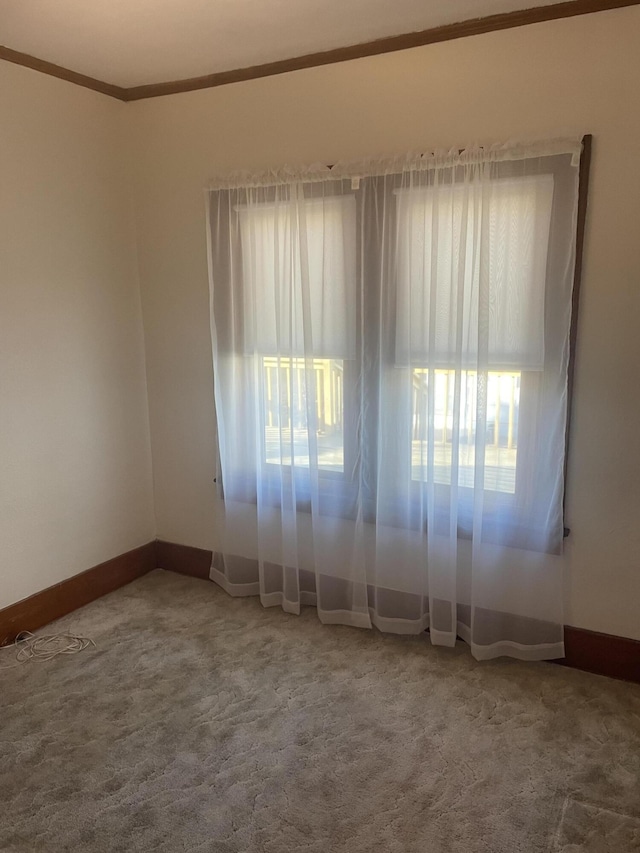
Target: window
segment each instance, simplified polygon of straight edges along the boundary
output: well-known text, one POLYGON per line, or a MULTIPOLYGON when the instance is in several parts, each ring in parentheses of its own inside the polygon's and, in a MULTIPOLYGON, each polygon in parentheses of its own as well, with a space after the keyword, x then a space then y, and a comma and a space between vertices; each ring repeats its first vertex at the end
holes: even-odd
POLYGON ((515 495, 517 488, 518 431, 522 370, 541 372, 544 367, 544 314, 548 241, 554 189, 554 173, 495 177, 488 192, 485 186, 472 187, 452 177, 442 185, 397 191, 399 281, 396 362, 413 364, 412 448, 412 480, 450 486, 456 468, 459 487, 474 488, 479 453, 483 453, 483 486, 486 491, 515 495), (485 299, 485 373, 465 369, 466 363, 479 360, 480 298, 485 299), (485 243, 486 268, 473 260, 481 242, 485 243), (483 388, 485 397, 480 412, 477 395, 483 388))
POLYGON ((339 169, 273 178, 273 183, 219 188, 210 195, 212 315, 217 406, 225 491, 237 500, 418 529, 454 529, 464 536, 481 522, 484 539, 529 548, 556 549, 562 533, 561 503, 566 414, 566 393, 577 192, 577 147, 550 147, 542 153, 516 150, 390 162, 341 175, 339 169))
POLYGON ((295 466, 308 469, 312 461, 321 473, 344 472, 344 359, 354 357, 355 291, 355 198, 351 195, 314 198, 302 193, 297 197, 271 201, 252 206, 237 206, 242 254, 243 284, 245 292, 243 328, 247 352, 255 352, 262 361, 262 374, 259 383, 260 408, 257 417, 263 437, 261 461, 269 466, 265 476, 278 477, 275 466, 295 466))

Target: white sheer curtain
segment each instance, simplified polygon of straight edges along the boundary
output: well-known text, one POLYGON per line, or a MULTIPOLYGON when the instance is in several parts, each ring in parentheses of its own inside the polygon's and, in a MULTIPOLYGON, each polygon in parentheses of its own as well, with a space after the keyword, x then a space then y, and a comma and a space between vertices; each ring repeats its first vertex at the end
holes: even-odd
POLYGON ((296 614, 305 603, 316 606, 320 620, 402 633, 428 631, 432 643, 451 646, 460 635, 479 659, 506 654, 527 659, 562 657, 562 603, 563 479, 570 319, 574 265, 580 141, 561 140, 523 146, 501 146, 256 176, 237 176, 218 182, 208 193, 211 320, 220 468, 221 542, 210 575, 233 595, 259 594, 264 605, 278 605, 296 614))

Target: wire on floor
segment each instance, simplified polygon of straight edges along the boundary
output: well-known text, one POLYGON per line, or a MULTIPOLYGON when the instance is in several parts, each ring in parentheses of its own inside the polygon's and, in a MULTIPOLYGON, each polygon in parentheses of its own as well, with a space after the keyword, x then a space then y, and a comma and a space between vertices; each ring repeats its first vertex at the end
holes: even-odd
POLYGON ((79 653, 91 646, 97 646, 92 639, 69 634, 41 635, 37 636, 28 631, 24 631, 17 635, 13 645, 6 647, 5 651, 14 650, 16 663, 8 666, 2 666, 0 669, 7 669, 12 668, 32 660, 39 661, 48 661, 60 655, 67 655, 79 653))

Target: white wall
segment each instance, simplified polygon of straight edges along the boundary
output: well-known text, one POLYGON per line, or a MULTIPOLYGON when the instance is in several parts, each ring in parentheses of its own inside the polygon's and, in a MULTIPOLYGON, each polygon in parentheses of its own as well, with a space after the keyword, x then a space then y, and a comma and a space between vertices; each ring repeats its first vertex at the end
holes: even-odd
POLYGON ((567 516, 572 533, 566 549, 568 624, 640 639, 640 458, 637 435, 640 424, 640 156, 640 8, 635 7, 527 27, 209 90, 128 104, 133 130, 140 265, 146 342, 158 537, 205 548, 216 547, 214 468, 214 421, 204 222, 203 188, 214 174, 240 168, 255 170, 285 163, 325 162, 416 149, 590 132, 595 138, 580 321, 567 516))
POLYGON ((5 62, 0 66, 0 608, 154 538, 155 532, 143 340, 125 128, 127 107, 113 99, 5 62))

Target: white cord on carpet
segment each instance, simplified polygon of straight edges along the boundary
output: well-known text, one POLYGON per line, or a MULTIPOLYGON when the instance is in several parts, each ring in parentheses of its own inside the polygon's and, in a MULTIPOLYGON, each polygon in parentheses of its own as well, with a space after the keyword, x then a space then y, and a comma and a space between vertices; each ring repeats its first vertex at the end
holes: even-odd
POLYGON ((8 646, 4 650, 16 650, 16 663, 8 666, 0 667, 0 669, 13 668, 30 660, 41 661, 48 661, 62 654, 66 655, 79 653, 91 645, 95 647, 95 643, 92 639, 68 634, 41 635, 37 636, 28 631, 24 631, 16 636, 13 646, 8 646))

